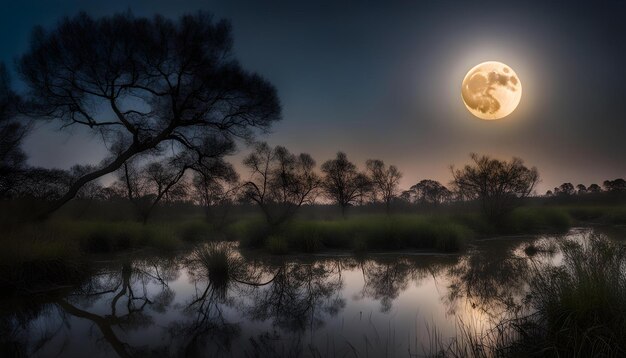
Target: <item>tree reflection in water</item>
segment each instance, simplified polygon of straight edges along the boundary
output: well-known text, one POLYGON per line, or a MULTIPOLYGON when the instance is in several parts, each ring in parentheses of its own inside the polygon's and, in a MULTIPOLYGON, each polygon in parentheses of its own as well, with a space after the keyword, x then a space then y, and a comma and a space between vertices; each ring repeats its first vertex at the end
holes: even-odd
POLYGON ((393 302, 402 292, 406 290, 410 283, 417 284, 430 275, 434 277, 438 275, 440 271, 456 262, 456 256, 427 256, 386 257, 382 257, 374 259, 361 259, 358 264, 363 276, 364 284, 361 293, 363 297, 371 298, 380 302, 380 311, 384 313, 391 311, 393 302))
POLYGON ((485 313, 495 321, 524 307, 528 276, 540 255, 529 260, 519 242, 508 241, 508 244, 489 244, 471 250, 465 255, 376 255, 363 258, 345 257, 292 257, 242 256, 233 244, 219 244, 212 254, 226 254, 227 267, 217 268, 210 255, 206 261, 193 254, 171 258, 155 257, 109 262, 79 288, 52 298, 21 314, 2 314, 0 348, 10 356, 63 351, 65 343, 74 351, 94 348, 92 338, 80 343, 82 333, 70 327, 77 322, 90 322, 101 350, 111 350, 120 356, 223 356, 236 352, 253 356, 297 356, 309 351, 312 355, 328 352, 351 352, 354 343, 341 338, 324 346, 319 337, 349 336, 366 332, 360 320, 352 318, 362 309, 378 309, 377 321, 370 320, 367 325, 385 324, 373 329, 386 329, 394 315, 393 305, 405 294, 399 318, 406 325, 406 317, 435 302, 440 302, 440 312, 421 312, 426 316, 447 315, 443 319, 456 320, 448 314, 472 314, 477 310, 485 313), (28 325, 49 316, 48 329, 28 325), (348 309, 348 300, 363 307, 348 309), (367 301, 359 302, 360 298, 371 299, 375 305, 367 301), (461 311, 459 305, 468 303, 461 311), (35 339, 37 330, 42 333, 35 339))
POLYGON ((302 331, 306 329, 316 329, 323 325, 326 315, 335 316, 345 305, 345 301, 339 294, 343 284, 341 273, 342 268, 340 263, 330 260, 318 260, 313 262, 293 263, 282 262, 276 267, 271 267, 270 270, 275 270, 274 276, 270 283, 264 286, 253 286, 249 292, 250 304, 241 305, 240 307, 245 314, 253 320, 271 320, 275 326, 290 331, 302 331))
MULTIPOLYGON (((545 260, 554 255, 554 250, 546 248, 550 245, 546 240, 538 239, 538 240, 490 242, 479 249, 473 249, 463 256, 459 263, 448 270, 448 274, 450 278, 447 296, 443 298, 451 313, 454 313, 459 302, 465 302, 484 313, 495 322, 500 321, 505 317, 516 317, 528 308, 528 300, 527 293, 529 288, 528 281, 534 269, 537 260, 545 260), (537 256, 529 259, 521 247, 526 247, 531 244, 541 248, 537 256)), ((557 239, 551 237, 552 241, 557 239)))
MULTIPOLYGON (((147 348, 131 346, 118 337, 116 331, 129 332, 147 328, 154 324, 152 317, 146 310, 147 307, 157 312, 164 312, 172 302, 175 294, 168 286, 168 282, 175 280, 178 276, 178 267, 175 261, 161 258, 153 258, 144 260, 123 261, 118 267, 111 270, 106 270, 95 276, 84 285, 65 298, 59 299, 55 302, 63 311, 71 316, 89 320, 97 326, 104 339, 117 354, 122 357, 130 357, 147 353, 147 348), (108 314, 96 314, 87 310, 91 305, 102 300, 108 302, 108 314), (149 288, 156 287, 156 292, 150 292, 149 288)), ((164 350, 164 347, 148 349, 151 351, 164 350)))

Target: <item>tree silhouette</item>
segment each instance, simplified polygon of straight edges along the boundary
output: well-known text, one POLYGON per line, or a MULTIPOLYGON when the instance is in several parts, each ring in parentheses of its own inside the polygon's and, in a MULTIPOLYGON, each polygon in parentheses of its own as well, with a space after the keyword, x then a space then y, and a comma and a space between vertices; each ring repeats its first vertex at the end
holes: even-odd
POLYGON ((67 172, 59 169, 29 168, 17 186, 13 189, 18 197, 42 200, 57 200, 67 191, 69 180, 67 172))
POLYGON ((314 202, 316 191, 320 185, 319 177, 314 171, 316 163, 309 154, 303 153, 296 155, 289 152, 285 147, 279 146, 272 148, 266 143, 256 143, 254 152, 245 158, 243 164, 250 169, 251 177, 245 184, 245 197, 258 205, 263 212, 268 223, 272 225, 278 225, 291 218, 296 212, 299 207, 305 204, 314 202))
POLYGON ((192 182, 193 190, 196 201, 205 210, 205 219, 213 224, 218 228, 223 228, 226 222, 230 207, 234 202, 240 190, 239 176, 232 165, 222 160, 216 160, 211 167, 206 166, 196 170, 192 182))
POLYGON ((576 191, 573 184, 568 182, 560 185, 558 189, 558 193, 559 195, 568 196, 574 195, 576 191))
POLYGON ((398 194, 398 186, 402 175, 395 165, 391 165, 387 168, 382 160, 370 160, 372 159, 366 161, 366 167, 368 172, 372 190, 376 196, 380 195, 381 199, 385 204, 387 214, 389 214, 391 203, 398 194))
POLYGON ((199 12, 193 15, 185 15, 176 22, 156 15, 153 19, 135 17, 129 13, 95 19, 83 13, 71 18, 65 18, 49 32, 38 26, 33 32, 30 50, 19 60, 19 70, 28 87, 28 111, 31 115, 61 123, 63 128, 82 126, 99 135, 110 150, 110 156, 92 171, 77 179, 63 196, 50 207, 49 212, 54 211, 73 198, 84 184, 116 170, 133 157, 144 154, 185 157, 198 163, 215 152, 207 144, 206 137, 217 137, 226 142, 238 137, 251 138, 255 129, 266 129, 280 117, 280 105, 274 87, 258 75, 244 71, 233 57, 231 27, 227 21, 214 22, 208 13, 199 12))
POLYGON ((598 193, 602 192, 602 188, 597 184, 593 183, 595 184, 588 185, 590 186, 586 190, 590 193, 598 193))
POLYGON ((606 180, 602 183, 606 191, 611 192, 626 192, 626 180, 625 180, 621 178, 617 178, 619 179, 611 180, 606 180))
POLYGON ((136 166, 132 161, 127 161, 123 165, 120 171, 120 184, 125 187, 128 200, 133 204, 137 212, 138 219, 145 224, 156 207, 163 200, 170 201, 174 198, 182 198, 186 196, 186 191, 185 187, 181 182, 185 172, 186 166, 177 166, 175 162, 160 162, 158 161, 150 162, 141 167, 136 166))
POLYGON ((269 284, 256 288, 250 294, 252 304, 241 309, 250 319, 263 321, 270 320, 274 326, 294 332, 301 332, 310 327, 317 328, 323 325, 326 317, 335 315, 345 306, 345 302, 340 293, 343 283, 340 269, 335 265, 326 261, 317 261, 310 263, 281 263, 269 284))
POLYGON ((455 186, 462 197, 472 200, 476 199, 481 202, 483 213, 491 220, 497 223, 514 208, 518 205, 520 200, 530 195, 539 179, 537 168, 527 168, 521 159, 515 157, 510 161, 497 160, 485 155, 480 156, 472 152, 471 157, 473 163, 461 169, 451 168, 455 186))
POLYGON ((345 217, 347 207, 356 203, 371 189, 371 183, 366 175, 357 171, 356 165, 349 161, 346 154, 342 152, 338 152, 335 159, 329 160, 322 164, 321 168, 324 175, 322 182, 325 196, 341 207, 342 215, 345 217))
POLYGON ((436 181, 428 179, 425 179, 410 187, 408 194, 411 202, 415 203, 430 204, 438 204, 450 200, 452 193, 444 186, 440 183, 436 181))
POLYGON ((19 100, 18 96, 11 89, 9 76, 4 64, 0 63, 0 198, 4 198, 12 194, 11 191, 15 189, 20 179, 23 179, 23 173, 25 169, 26 155, 21 148, 22 142, 31 126, 25 125, 16 120, 16 105, 19 100))
POLYGON ((587 188, 586 186, 582 184, 578 184, 576 187, 576 190, 577 194, 582 195, 587 193, 587 188))

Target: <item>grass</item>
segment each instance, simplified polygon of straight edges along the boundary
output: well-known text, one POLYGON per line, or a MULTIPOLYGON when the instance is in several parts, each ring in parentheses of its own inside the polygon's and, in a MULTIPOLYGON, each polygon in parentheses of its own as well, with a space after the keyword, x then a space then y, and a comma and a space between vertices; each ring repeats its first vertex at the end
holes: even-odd
POLYGON ((51 259, 67 259, 79 256, 84 253, 112 253, 135 248, 152 248, 164 251, 180 249, 191 243, 195 243, 221 238, 210 225, 201 221, 191 220, 174 223, 164 223, 143 225, 133 221, 116 221, 112 222, 98 221, 91 221, 54 220, 47 222, 13 228, 4 233, 0 241, 0 259, 5 263, 15 263, 51 259))
POLYGON ((274 229, 263 226, 261 222, 254 220, 238 223, 235 230, 236 238, 242 241, 242 245, 249 247, 260 247, 265 246, 270 252, 283 254, 289 251, 305 252, 310 253, 325 249, 370 250, 431 249, 446 252, 453 252, 461 250, 472 236, 472 231, 462 225, 445 218, 411 215, 382 216, 376 215, 364 215, 343 220, 296 220, 274 229))
MULTIPOLYGON (((363 214, 341 219, 297 219, 278 227, 270 227, 261 218, 251 218, 239 221, 230 226, 228 231, 231 238, 241 242, 243 247, 264 247, 273 253, 284 254, 289 251, 311 253, 326 249, 355 251, 421 249, 434 250, 442 252, 460 252, 474 236, 491 236, 503 234, 528 234, 565 232, 577 221, 571 213, 574 208, 533 206, 519 208, 510 213, 504 220, 496 225, 490 222, 477 212, 456 213, 422 214, 398 214, 389 216, 385 215, 363 214)), ((622 211, 614 210, 611 217, 606 210, 601 210, 599 216, 604 218, 615 217, 614 222, 619 220, 622 211)))
POLYGON ((218 231, 210 224, 191 214, 186 215, 187 219, 176 216, 176 220, 162 220, 150 222, 146 226, 134 221, 127 221, 95 219, 92 215, 80 220, 66 216, 60 216, 46 222, 33 225, 8 225, 0 240, 0 259, 4 267, 16 267, 29 264, 34 267, 43 262, 63 262, 75 267, 75 262, 85 261, 84 254, 115 253, 131 249, 150 248, 163 251, 170 251, 207 241, 228 239, 239 241, 242 247, 264 248, 272 254, 285 254, 289 252, 315 253, 324 250, 346 250, 358 252, 377 250, 434 250, 442 252, 456 252, 462 250, 473 237, 503 234, 528 234, 565 231, 575 223, 597 222, 615 225, 626 224, 626 206, 588 206, 532 206, 519 208, 513 211, 497 228, 476 212, 423 214, 399 214, 390 216, 371 214, 361 214, 342 219, 334 219, 324 215, 309 219, 300 218, 278 227, 270 227, 260 217, 247 214, 241 216, 222 231, 218 231))
POLYGON ((44 224, 42 229, 70 245, 77 244, 82 252, 93 253, 110 253, 122 251, 133 248, 143 248, 147 247, 165 251, 180 249, 188 243, 195 243, 209 240, 216 236, 211 225, 197 220, 182 221, 177 223, 172 222, 156 223, 146 225, 133 221, 116 221, 112 222, 96 221, 84 221, 56 220, 44 224))
POLYGON ((424 355, 435 357, 519 357, 535 356, 554 357, 626 357, 626 245, 593 233, 580 241, 568 240, 558 243, 559 250, 563 256, 563 264, 555 266, 547 263, 535 266, 528 280, 529 288, 527 298, 530 309, 529 313, 505 318, 491 329, 484 331, 476 330, 462 322, 458 322, 457 335, 450 339, 442 337, 434 330, 424 355))
POLYGON ((517 233, 536 233, 550 231, 562 232, 567 230, 572 226, 573 222, 572 218, 567 211, 560 208, 544 207, 529 207, 527 208, 519 208, 513 211, 505 220, 503 227, 504 232, 517 233))
POLYGON ((568 206, 563 206, 558 208, 565 211, 575 220, 580 223, 593 223, 611 225, 626 225, 626 206, 612 205, 572 205, 568 206))
POLYGON ((591 235, 583 242, 566 241, 559 246, 563 255, 563 265, 538 271, 531 282, 532 301, 545 329, 545 339, 544 346, 548 347, 560 356, 622 356, 626 354, 626 246, 599 235, 591 235))
POLYGON ((210 283, 222 293, 225 294, 228 284, 234 279, 241 274, 241 271, 245 269, 244 264, 242 260, 228 243, 209 242, 205 244, 199 245, 193 250, 192 259, 195 263, 199 264, 202 271, 204 272, 210 283))
POLYGON ((75 283, 88 275, 87 263, 82 259, 80 250, 77 245, 63 239, 58 235, 44 229, 43 225, 26 227, 18 232, 14 231, 8 232, 3 235, 0 243, 3 247, 0 251, 0 291, 3 295, 11 295, 15 293, 33 293, 51 287, 56 287, 75 283))
POLYGON ((0 238, 0 289, 8 293, 23 290, 41 289, 45 286, 52 287, 73 283, 88 271, 89 259, 85 254, 111 254, 131 249, 150 248, 162 251, 170 251, 184 248, 192 243, 209 240, 215 236, 211 226, 200 221, 185 221, 178 223, 171 223, 143 225, 139 223, 118 221, 112 222, 96 221, 58 220, 14 227, 6 230, 0 238))
POLYGON ((266 244, 266 248, 271 254, 278 255, 282 255, 287 254, 289 250, 288 245, 286 240, 283 236, 277 235, 272 235, 267 238, 266 244))

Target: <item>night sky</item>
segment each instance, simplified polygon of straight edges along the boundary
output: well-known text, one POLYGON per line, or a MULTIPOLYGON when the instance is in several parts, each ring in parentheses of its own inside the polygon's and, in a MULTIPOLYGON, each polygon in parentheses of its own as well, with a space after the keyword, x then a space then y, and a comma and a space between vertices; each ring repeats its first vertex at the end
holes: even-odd
MULTIPOLYGON (((310 152, 320 164, 340 149, 361 166, 367 158, 378 158, 398 166, 404 174, 402 184, 405 188, 426 177, 449 183, 449 165, 466 163, 470 152, 486 153, 501 158, 518 156, 539 169, 542 179, 541 192, 567 181, 586 185, 626 175, 626 1, 524 1, 520 2, 436 1, 259 1, 118 1, 4 1, 0 13, 0 59, 13 68, 14 60, 26 50, 33 25, 53 26, 61 16, 76 14, 81 9, 96 17, 130 9, 135 15, 146 16, 158 13, 172 18, 201 8, 233 22, 236 56, 245 68, 259 72, 277 87, 283 106, 283 118, 263 140, 284 145, 294 152, 310 152), (519 108, 501 121, 483 121, 469 114, 461 100, 460 85, 469 68, 486 60, 502 61, 515 70, 524 88, 519 108)), ((103 144, 76 129, 73 133, 55 131, 58 126, 40 125, 25 144, 31 165, 66 168, 76 163, 97 163, 106 154, 103 144)), ((240 161, 243 152, 231 159, 235 164, 240 161)))

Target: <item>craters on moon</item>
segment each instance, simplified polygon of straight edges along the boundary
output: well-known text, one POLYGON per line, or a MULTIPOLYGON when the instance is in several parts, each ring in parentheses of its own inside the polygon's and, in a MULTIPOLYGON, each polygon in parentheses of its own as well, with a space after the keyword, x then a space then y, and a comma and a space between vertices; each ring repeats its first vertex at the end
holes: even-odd
POLYGON ((462 96, 464 101, 470 112, 483 119, 495 119, 503 117, 507 115, 513 111, 519 102, 520 93, 514 93, 522 90, 518 79, 516 75, 509 67, 497 62, 487 62, 474 67, 466 76, 463 82, 462 89, 462 96))

